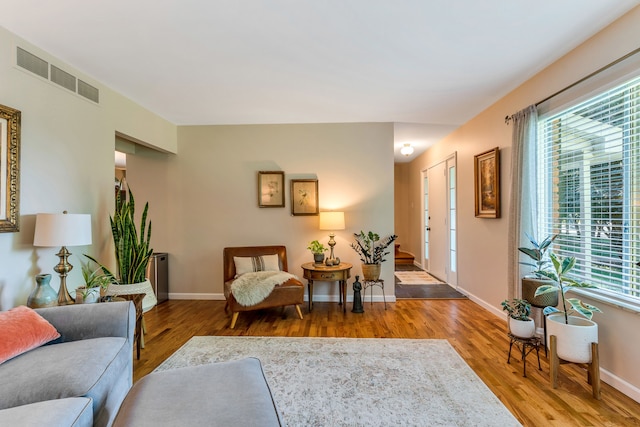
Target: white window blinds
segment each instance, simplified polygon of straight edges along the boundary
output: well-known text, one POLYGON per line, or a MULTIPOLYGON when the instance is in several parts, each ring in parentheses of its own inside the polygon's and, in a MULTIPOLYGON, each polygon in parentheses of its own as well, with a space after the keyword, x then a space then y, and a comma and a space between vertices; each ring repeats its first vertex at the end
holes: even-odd
POLYGON ((640 76, 621 85, 539 121, 538 146, 538 190, 539 236, 558 234, 552 251, 563 256, 576 256, 577 262, 574 271, 577 279, 593 284, 602 289, 631 297, 640 298, 640 253, 640 76))

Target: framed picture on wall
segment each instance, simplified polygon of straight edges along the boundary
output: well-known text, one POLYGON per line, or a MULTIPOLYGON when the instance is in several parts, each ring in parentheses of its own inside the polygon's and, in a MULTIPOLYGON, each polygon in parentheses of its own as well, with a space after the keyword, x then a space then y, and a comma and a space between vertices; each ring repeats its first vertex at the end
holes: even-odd
POLYGON ((260 208, 279 207, 285 207, 284 184, 285 180, 283 171, 258 171, 258 205, 260 208))
POLYGON ((21 117, 21 112, 12 108, 0 105, 0 232, 15 232, 19 231, 19 169, 20 147, 21 117))
POLYGON ((481 218, 500 218, 500 176, 499 147, 495 148, 474 156, 475 216, 481 218))
POLYGON ((291 179, 291 214, 295 216, 304 215, 319 215, 318 179, 291 179))

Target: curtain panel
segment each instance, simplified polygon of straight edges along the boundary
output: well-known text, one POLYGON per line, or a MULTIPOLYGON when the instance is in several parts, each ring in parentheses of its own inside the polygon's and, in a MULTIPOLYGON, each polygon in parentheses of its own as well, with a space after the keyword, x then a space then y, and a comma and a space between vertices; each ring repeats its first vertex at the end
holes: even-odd
POLYGON ((509 120, 513 123, 512 140, 511 173, 511 190, 509 212, 508 265, 508 298, 521 298, 521 292, 520 253, 517 248, 523 246, 523 242, 528 242, 525 232, 535 237, 537 233, 536 207, 537 203, 536 178, 537 163, 536 148, 538 113, 534 104, 511 116, 509 120))

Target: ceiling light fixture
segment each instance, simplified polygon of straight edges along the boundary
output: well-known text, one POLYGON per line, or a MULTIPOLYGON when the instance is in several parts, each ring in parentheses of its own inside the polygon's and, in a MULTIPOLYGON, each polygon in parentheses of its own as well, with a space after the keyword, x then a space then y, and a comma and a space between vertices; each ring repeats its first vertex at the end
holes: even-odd
POLYGON ((404 144, 400 151, 402 155, 409 156, 414 152, 414 148, 411 145, 411 144, 406 143, 408 144, 404 144))

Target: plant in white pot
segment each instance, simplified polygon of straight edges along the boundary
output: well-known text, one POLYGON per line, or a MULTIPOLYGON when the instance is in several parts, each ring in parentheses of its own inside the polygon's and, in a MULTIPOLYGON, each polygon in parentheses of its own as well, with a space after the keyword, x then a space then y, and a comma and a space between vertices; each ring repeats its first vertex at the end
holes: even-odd
POLYGON ((94 270, 90 267, 89 263, 82 263, 82 275, 84 280, 84 284, 76 289, 76 296, 75 303, 95 303, 99 301, 101 296, 101 292, 107 289, 111 281, 109 277, 103 273, 102 269, 99 267, 94 270))
POLYGON ((514 336, 522 338, 532 338, 535 334, 535 324, 534 320, 530 318, 531 306, 528 301, 521 299, 513 299, 511 300, 506 300, 501 303, 503 310, 508 313, 508 324, 509 330, 514 336))
MULTIPOLYGON (((116 262, 117 274, 112 273, 107 267, 99 263, 103 271, 111 280, 107 295, 117 295, 141 293, 146 293, 142 303, 143 312, 147 311, 158 303, 150 282, 146 277, 147 269, 153 250, 150 246, 151 228, 151 220, 147 225, 148 201, 145 205, 141 218, 140 227, 136 228, 135 217, 135 200, 131 191, 128 187, 124 197, 119 190, 116 196, 116 209, 114 215, 110 219, 116 262)), ((94 258, 86 256, 90 259, 97 262, 94 258)))
POLYGON ((592 358, 591 351, 591 343, 598 343, 598 332, 597 323, 591 320, 595 312, 602 312, 599 308, 584 302, 577 298, 567 298, 566 293, 577 288, 594 288, 595 286, 585 283, 580 283, 568 275, 576 263, 576 257, 568 257, 562 258, 550 252, 550 257, 553 269, 547 269, 539 273, 552 280, 552 284, 544 285, 538 288, 535 293, 536 296, 559 291, 561 298, 561 310, 551 306, 545 308, 543 312, 547 317, 547 343, 552 335, 557 336, 557 357, 570 362, 581 363, 590 363, 592 358), (579 314, 584 317, 570 315, 573 313, 579 314))
POLYGON ((519 247, 518 250, 530 258, 532 262, 523 262, 522 264, 531 267, 532 271, 521 279, 522 289, 522 298, 526 300, 531 304, 536 307, 556 306, 558 303, 558 291, 554 292, 549 292, 536 296, 535 293, 540 286, 552 284, 549 278, 540 273, 549 267, 550 261, 546 254, 551 245, 557 237, 557 234, 548 236, 540 243, 532 236, 526 233, 532 247, 519 247))
POLYGON ((354 233, 355 242, 350 245, 359 255, 362 263, 362 269, 364 280, 375 281, 379 279, 381 267, 381 263, 385 261, 385 256, 391 252, 384 252, 397 238, 396 234, 389 235, 381 239, 379 235, 371 231, 365 234, 362 230, 360 233, 354 233))

